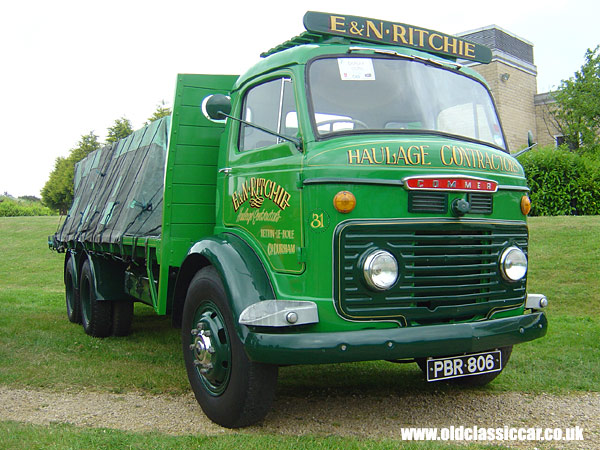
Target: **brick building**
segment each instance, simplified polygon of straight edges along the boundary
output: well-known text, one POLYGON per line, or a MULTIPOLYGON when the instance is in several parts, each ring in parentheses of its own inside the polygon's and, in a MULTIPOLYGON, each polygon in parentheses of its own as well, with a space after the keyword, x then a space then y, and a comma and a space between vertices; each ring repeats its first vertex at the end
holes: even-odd
POLYGON ((537 68, 534 64, 532 43, 495 25, 457 34, 470 41, 487 46, 492 50, 492 61, 488 64, 473 63, 469 65, 483 76, 488 83, 497 106, 506 136, 509 148, 513 153, 527 146, 527 133, 531 130, 538 145, 555 145, 561 134, 548 122, 548 109, 553 107, 554 102, 548 93, 537 94, 537 68))

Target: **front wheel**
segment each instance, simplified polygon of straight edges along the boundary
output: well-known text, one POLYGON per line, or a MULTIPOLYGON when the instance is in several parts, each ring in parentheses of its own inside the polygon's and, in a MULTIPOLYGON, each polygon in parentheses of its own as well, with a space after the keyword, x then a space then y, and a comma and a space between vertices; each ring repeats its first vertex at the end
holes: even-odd
POLYGON ((249 360, 234 328, 232 315, 221 279, 214 267, 208 266, 199 271, 192 280, 188 289, 183 311, 182 332, 182 348, 188 377, 196 398, 205 413, 213 422, 228 428, 236 428, 251 425, 263 419, 269 411, 274 398, 278 372, 277 366, 258 363, 249 360))

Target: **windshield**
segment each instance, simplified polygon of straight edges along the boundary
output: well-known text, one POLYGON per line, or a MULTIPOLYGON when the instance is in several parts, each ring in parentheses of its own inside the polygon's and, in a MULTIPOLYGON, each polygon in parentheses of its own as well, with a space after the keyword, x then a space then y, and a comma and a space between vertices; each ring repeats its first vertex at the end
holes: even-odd
POLYGON ((324 58, 313 61, 309 69, 309 83, 316 131, 319 136, 324 137, 338 133, 374 131, 405 132, 431 131, 459 136, 488 143, 506 149, 505 143, 490 94, 482 84, 473 79, 449 70, 424 63, 399 59, 354 57, 347 56, 338 58, 324 58))

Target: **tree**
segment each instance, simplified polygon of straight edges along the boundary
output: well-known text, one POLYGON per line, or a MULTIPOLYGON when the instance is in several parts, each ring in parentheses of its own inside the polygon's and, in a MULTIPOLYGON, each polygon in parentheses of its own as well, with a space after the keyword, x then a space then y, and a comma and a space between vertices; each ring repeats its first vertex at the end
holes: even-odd
POLYGON ((55 166, 41 192, 43 203, 52 209, 57 210, 62 214, 66 214, 73 200, 73 189, 74 165, 91 152, 101 147, 97 137, 92 131, 86 135, 82 135, 77 147, 71 150, 68 157, 58 157, 55 162, 55 166))
POLYGON ((163 117, 170 116, 172 112, 171 108, 167 107, 163 99, 160 104, 157 105, 156 109, 153 114, 148 120, 145 124, 146 125, 163 117))
POLYGON ((107 143, 113 143, 128 136, 133 133, 133 129, 130 121, 124 117, 119 118, 121 119, 116 119, 113 126, 108 128, 107 143))
POLYGON ((570 79, 562 81, 557 91, 550 93, 556 102, 556 107, 550 110, 550 118, 553 126, 560 131, 570 149, 579 152, 596 148, 600 145, 600 45, 593 50, 588 49, 585 56, 585 63, 570 79))

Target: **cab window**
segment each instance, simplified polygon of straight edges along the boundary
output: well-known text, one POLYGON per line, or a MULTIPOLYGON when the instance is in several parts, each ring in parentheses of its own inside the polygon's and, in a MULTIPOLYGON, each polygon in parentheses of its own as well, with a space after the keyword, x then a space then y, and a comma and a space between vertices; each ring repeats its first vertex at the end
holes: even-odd
MULTIPOLYGON (((243 120, 280 134, 291 137, 296 137, 298 130, 298 126, 295 101, 292 82, 290 78, 285 77, 269 81, 256 86, 248 90, 244 99, 242 116, 243 120)), ((257 149, 274 145, 282 142, 281 138, 241 123, 239 149, 243 151, 257 149)))

